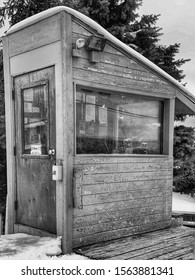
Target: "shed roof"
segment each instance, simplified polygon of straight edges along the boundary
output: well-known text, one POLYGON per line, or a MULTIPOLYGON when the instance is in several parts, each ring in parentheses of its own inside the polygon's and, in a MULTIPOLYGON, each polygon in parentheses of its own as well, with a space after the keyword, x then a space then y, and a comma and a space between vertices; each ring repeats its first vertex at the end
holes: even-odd
POLYGON ((79 12, 75 10, 65 6, 59 6, 47 10, 35 15, 28 18, 16 24, 9 29, 6 33, 8 35, 16 32, 31 25, 56 14, 62 11, 64 11, 69 14, 77 18, 81 21, 95 30, 100 34, 104 36, 107 40, 116 45, 126 52, 126 53, 131 55, 135 59, 142 64, 143 64, 162 78, 177 88, 178 92, 176 98, 176 114, 191 115, 195 115, 195 96, 191 94, 191 92, 176 80, 156 65, 133 49, 116 38, 97 23, 93 20, 79 12))

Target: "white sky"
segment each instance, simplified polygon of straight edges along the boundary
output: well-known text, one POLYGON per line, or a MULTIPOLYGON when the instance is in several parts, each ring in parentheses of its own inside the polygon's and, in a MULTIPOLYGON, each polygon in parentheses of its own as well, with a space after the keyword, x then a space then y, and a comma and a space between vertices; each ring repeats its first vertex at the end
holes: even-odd
POLYGON ((143 13, 144 14, 161 14, 161 15, 157 24, 158 26, 163 28, 162 32, 165 34, 161 36, 161 43, 164 45, 168 45, 176 43, 181 43, 179 58, 189 58, 192 60, 181 67, 181 68, 186 76, 182 82, 187 82, 186 86, 195 96, 195 18, 194 14, 195 8, 195 1, 193 0, 143 0, 143 4, 141 10, 140 8, 139 14, 143 13))

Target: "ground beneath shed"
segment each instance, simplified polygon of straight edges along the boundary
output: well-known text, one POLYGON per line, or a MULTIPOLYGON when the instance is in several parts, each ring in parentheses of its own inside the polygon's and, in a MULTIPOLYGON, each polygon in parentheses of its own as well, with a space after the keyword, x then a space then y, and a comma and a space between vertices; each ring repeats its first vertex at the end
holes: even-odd
POLYGON ((40 259, 44 260, 51 259, 61 259, 72 260, 87 259, 87 258, 74 254, 66 255, 62 255, 61 244, 61 237, 44 237, 34 236, 22 233, 15 233, 17 234, 2 235, 0 238, 0 260, 11 260, 9 259, 15 260, 19 259, 20 260, 33 260, 40 259))

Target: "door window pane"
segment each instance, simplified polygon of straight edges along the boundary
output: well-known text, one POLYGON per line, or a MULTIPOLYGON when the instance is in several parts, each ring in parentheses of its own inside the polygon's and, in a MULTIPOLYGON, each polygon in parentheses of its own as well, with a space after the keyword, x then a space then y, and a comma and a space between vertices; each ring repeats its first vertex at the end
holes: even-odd
POLYGON ((162 122, 163 102, 158 100, 147 99, 144 97, 125 94, 119 94, 95 91, 82 88, 78 88, 76 94, 76 146, 77 154, 162 154, 162 122))
POLYGON ((45 84, 25 89, 23 89, 23 119, 24 135, 23 139, 24 143, 24 154, 39 155, 43 155, 47 154, 48 148, 48 105, 47 88, 45 84))

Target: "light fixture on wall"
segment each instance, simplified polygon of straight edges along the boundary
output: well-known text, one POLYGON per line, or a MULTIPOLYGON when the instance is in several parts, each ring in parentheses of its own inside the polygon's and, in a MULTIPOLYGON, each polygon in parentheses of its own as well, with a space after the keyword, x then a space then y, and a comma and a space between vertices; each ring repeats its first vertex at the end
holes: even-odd
POLYGON ((83 38, 78 38, 73 46, 72 53, 73 57, 78 57, 76 58, 82 57, 82 49, 86 44, 86 40, 83 38))
POLYGON ((98 51, 102 52, 103 51, 106 44, 106 42, 107 40, 103 37, 93 35, 89 37, 88 38, 86 42, 86 48, 91 51, 98 51))
POLYGON ((91 36, 90 36, 86 39, 82 38, 78 38, 76 41, 74 46, 73 47, 72 53, 73 57, 81 58, 83 55, 83 48, 86 47, 86 48, 89 52, 89 61, 93 63, 96 63, 100 61, 101 51, 102 53, 104 49, 107 41, 104 37, 93 35, 91 36))
POLYGON ((76 49, 80 49, 84 47, 86 42, 85 39, 81 38, 78 38, 76 41, 76 49))

